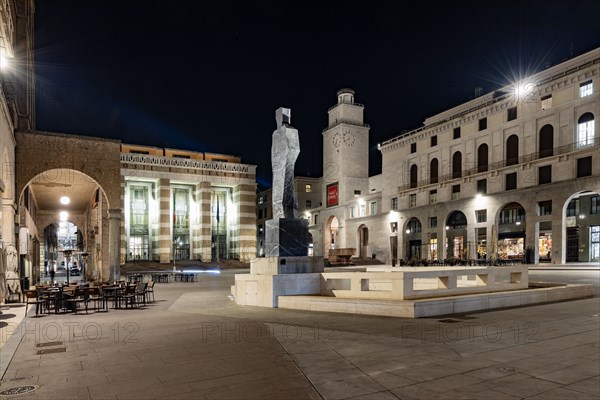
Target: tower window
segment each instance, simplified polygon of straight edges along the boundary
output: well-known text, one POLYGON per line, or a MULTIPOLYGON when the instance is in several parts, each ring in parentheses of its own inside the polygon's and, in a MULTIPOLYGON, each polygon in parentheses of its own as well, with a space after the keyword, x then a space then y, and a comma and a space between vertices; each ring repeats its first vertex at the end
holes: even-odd
POLYGON ((552 95, 546 95, 548 96, 543 96, 541 99, 541 108, 542 110, 546 110, 552 107, 552 95))
POLYGON ((459 139, 461 136, 461 127, 455 127, 453 131, 453 139, 459 139))
POLYGON ((414 153, 416 153, 417 149, 417 144, 415 143, 411 143, 411 151, 410 149, 411 154, 414 153))
POLYGON ((430 138, 431 140, 431 147, 433 147, 437 146, 437 135, 435 135, 430 138))

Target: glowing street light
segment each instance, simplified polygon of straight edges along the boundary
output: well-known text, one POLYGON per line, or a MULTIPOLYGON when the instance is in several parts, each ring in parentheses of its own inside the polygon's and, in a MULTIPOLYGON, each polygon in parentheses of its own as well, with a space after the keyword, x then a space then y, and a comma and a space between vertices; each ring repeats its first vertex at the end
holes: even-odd
POLYGON ((4 70, 4 69, 8 68, 9 64, 8 58, 2 54, 0 54, 0 70, 4 70))
POLYGON ((60 203, 64 205, 68 205, 70 202, 70 198, 66 196, 62 196, 60 199, 60 203))

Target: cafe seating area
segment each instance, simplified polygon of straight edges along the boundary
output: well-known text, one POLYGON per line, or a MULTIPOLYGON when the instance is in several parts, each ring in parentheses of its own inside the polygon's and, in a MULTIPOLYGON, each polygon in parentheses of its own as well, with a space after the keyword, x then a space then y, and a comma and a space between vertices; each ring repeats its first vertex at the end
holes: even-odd
POLYGON ((87 315, 90 311, 99 312, 108 312, 111 308, 114 310, 143 308, 155 301, 154 290, 154 281, 146 282, 132 282, 121 281, 91 286, 87 283, 71 284, 38 285, 25 291, 26 307, 26 316, 29 305, 35 305, 35 316, 68 313, 78 314, 84 311, 87 315))

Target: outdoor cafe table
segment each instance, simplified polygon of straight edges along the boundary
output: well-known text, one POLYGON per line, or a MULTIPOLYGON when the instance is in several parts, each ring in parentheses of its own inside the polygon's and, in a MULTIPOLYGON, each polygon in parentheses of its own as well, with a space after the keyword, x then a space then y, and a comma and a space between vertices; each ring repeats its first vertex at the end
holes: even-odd
POLYGON ((105 297, 109 297, 113 299, 113 308, 116 309, 118 304, 118 301, 120 293, 124 288, 123 288, 119 286, 103 286, 102 288, 103 296, 105 291, 109 295, 105 297))

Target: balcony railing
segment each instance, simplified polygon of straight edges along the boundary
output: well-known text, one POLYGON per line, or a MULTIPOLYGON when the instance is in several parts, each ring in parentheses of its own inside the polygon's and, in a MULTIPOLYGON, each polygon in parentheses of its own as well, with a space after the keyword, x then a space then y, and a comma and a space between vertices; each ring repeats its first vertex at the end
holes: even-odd
POLYGON ((398 187, 398 191, 403 191, 449 181, 478 174, 501 169, 505 167, 522 164, 529 163, 533 161, 553 156, 561 155, 580 150, 591 149, 589 148, 600 147, 600 136, 596 136, 590 141, 584 141, 576 142, 563 146, 545 150, 538 152, 525 155, 519 157, 485 165, 477 166, 460 171, 460 175, 456 172, 438 176, 430 179, 426 179, 415 182, 405 184, 398 187))

